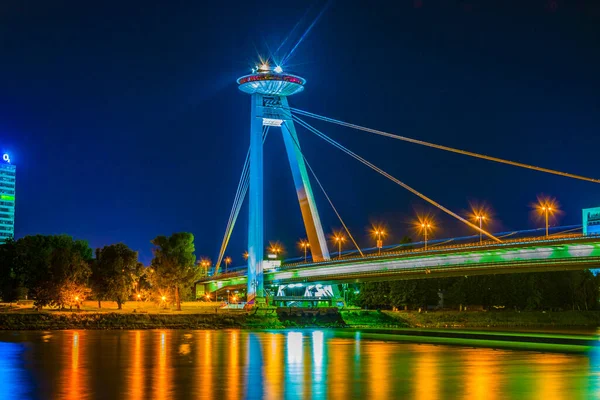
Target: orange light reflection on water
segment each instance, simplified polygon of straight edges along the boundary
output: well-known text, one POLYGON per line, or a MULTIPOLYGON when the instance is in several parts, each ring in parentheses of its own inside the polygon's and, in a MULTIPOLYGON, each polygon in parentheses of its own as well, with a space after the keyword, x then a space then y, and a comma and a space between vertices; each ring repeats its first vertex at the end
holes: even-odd
POLYGON ((81 385, 80 376, 81 372, 79 364, 80 350, 80 345, 79 341, 80 335, 78 331, 73 332, 71 350, 71 364, 69 382, 69 388, 67 396, 68 400, 78 400, 82 397, 81 390, 81 385))
POLYGON ((283 370, 283 358, 284 336, 277 333, 271 333, 263 348, 263 358, 265 363, 263 369, 265 379, 264 382, 264 394, 267 399, 279 399, 284 397, 282 392, 283 370))
POLYGON ((327 342, 327 354, 335 355, 327 365, 327 393, 334 393, 337 398, 351 398, 352 383, 350 373, 349 375, 350 354, 353 344, 351 340, 335 338, 330 338, 327 342))
POLYGON ((132 400, 139 400, 143 399, 144 385, 144 372, 142 346, 142 331, 133 331, 129 337, 133 336, 133 348, 131 351, 132 358, 131 365, 128 370, 129 372, 127 380, 130 386, 129 389, 129 398, 132 400))
POLYGON ((229 345, 226 350, 229 352, 229 361, 227 366, 226 364, 226 374, 228 383, 227 398, 233 400, 241 398, 240 393, 240 385, 239 378, 240 380, 239 365, 239 331, 235 330, 230 332, 229 345))
POLYGON ((393 393, 390 393, 390 380, 394 380, 392 373, 395 372, 390 370, 390 360, 394 355, 390 353, 394 350, 389 343, 377 341, 369 344, 369 354, 370 354, 368 367, 370 376, 372 399, 385 399, 394 398, 393 393))
POLYGON ((196 340, 199 342, 197 347, 198 351, 197 359, 198 361, 202 360, 202 364, 198 370, 198 375, 195 380, 202 383, 200 385, 196 390, 196 394, 203 398, 213 393, 213 379, 212 352, 213 331, 204 331, 195 336, 196 340), (200 343, 204 343, 201 347, 200 343))
POLYGON ((160 399, 171 399, 172 383, 170 365, 170 356, 166 346, 170 343, 171 331, 161 331, 159 335, 158 346, 158 369, 156 373, 155 379, 153 379, 154 384, 153 391, 155 398, 160 399))
POLYGON ((502 363, 506 352, 489 349, 469 349, 464 351, 465 381, 465 398, 493 400, 498 398, 498 393, 503 382, 502 377, 502 372, 499 367, 502 363))
POLYGON ((414 353, 415 358, 414 363, 414 379, 412 383, 414 390, 414 398, 418 400, 436 400, 440 398, 439 376, 440 372, 439 370, 438 347, 430 345, 414 345, 411 349, 414 353))

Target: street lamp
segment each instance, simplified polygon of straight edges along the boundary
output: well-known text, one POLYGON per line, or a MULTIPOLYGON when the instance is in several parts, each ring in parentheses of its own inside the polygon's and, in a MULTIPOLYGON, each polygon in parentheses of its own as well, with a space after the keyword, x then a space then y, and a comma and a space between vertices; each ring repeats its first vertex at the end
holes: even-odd
POLYGON ((200 264, 204 270, 205 277, 206 276, 208 276, 208 269, 210 266, 210 261, 207 259, 202 259, 200 263, 200 264))
POLYGON ((378 249, 378 255, 381 255, 382 243, 382 239, 385 235, 385 231, 381 228, 379 227, 375 227, 372 232, 376 239, 376 245, 378 249))
POLYGON ((228 266, 232 261, 233 260, 229 257, 227 257, 224 259, 225 265, 225 272, 227 275, 228 271, 228 266))
POLYGON ((424 250, 427 250, 428 232, 428 231, 432 229, 433 227, 430 221, 428 220, 424 220, 420 222, 420 227, 423 232, 424 236, 424 250))
POLYGON ((300 242, 300 247, 303 248, 304 252, 304 261, 306 264, 307 260, 307 251, 310 246, 309 242, 307 240, 303 239, 300 242))
POLYGON ((275 243, 270 243, 269 251, 274 254, 275 254, 276 257, 279 257, 279 253, 280 255, 283 251, 283 249, 281 245, 277 242, 275 243))
POLYGON ((335 233, 333 237, 334 241, 337 243, 338 247, 338 259, 341 259, 341 246, 342 244, 345 240, 345 236, 339 233, 335 233))
POLYGON ((475 214, 475 218, 479 223, 480 232, 479 230, 480 241, 480 246, 482 243, 482 224, 485 219, 486 221, 486 216, 482 214, 477 214, 476 216, 475 214))
POLYGON ((245 251, 243 254, 244 259, 247 260, 248 260, 249 256, 248 251, 245 251))
POLYGON ((540 214, 543 214, 545 222, 545 238, 548 239, 549 237, 549 216, 559 212, 558 207, 558 203, 554 198, 546 197, 538 197, 538 202, 535 206, 540 214))
POLYGON ((542 209, 544 211, 545 217, 545 234, 547 240, 549 236, 549 220, 548 216, 553 210, 551 206, 543 206, 542 209))

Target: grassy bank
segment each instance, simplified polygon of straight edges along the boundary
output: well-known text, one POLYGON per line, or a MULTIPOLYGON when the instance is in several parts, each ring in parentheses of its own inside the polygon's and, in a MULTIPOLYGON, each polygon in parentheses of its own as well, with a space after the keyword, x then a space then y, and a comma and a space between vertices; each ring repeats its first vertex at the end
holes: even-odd
POLYGON ((573 328, 594 328, 600 326, 600 312, 558 312, 552 313, 530 312, 473 312, 441 311, 425 313, 409 312, 368 311, 360 310, 321 312, 297 310, 291 313, 282 312, 278 314, 275 309, 265 309, 257 313, 238 310, 222 310, 210 313, 178 313, 174 312, 154 313, 94 312, 62 312, 54 311, 32 312, 8 312, 0 313, 0 330, 50 330, 73 329, 225 329, 230 328, 253 329, 277 329, 301 327, 348 328, 470 328, 540 329, 553 330, 573 328))
POLYGON ((76 329, 216 329, 239 328, 258 328, 262 329, 283 328, 282 324, 278 321, 276 315, 252 315, 244 313, 196 314, 142 314, 106 313, 48 312, 38 313, 12 313, 0 314, 0 329, 7 330, 53 330, 76 329))

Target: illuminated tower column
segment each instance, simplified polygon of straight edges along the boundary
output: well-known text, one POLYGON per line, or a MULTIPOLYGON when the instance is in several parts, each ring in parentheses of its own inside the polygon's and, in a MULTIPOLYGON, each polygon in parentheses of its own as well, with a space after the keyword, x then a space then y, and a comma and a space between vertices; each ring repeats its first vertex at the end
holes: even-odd
POLYGON ((238 78, 239 89, 251 95, 251 127, 249 201, 249 210, 247 300, 249 304, 254 304, 256 300, 264 299, 263 272, 264 247, 263 200, 263 148, 262 144, 263 126, 280 127, 282 132, 306 231, 311 248, 311 253, 314 260, 326 260, 330 258, 325 238, 314 199, 308 175, 293 122, 290 115, 287 97, 303 90, 304 79, 294 75, 283 73, 281 69, 271 69, 266 65, 259 68, 254 74, 238 78))
MULTIPOLYGON (((321 224, 308 175, 293 121, 285 119, 281 126, 284 141, 291 169, 306 231, 311 251, 312 259, 316 261, 327 260, 330 258, 324 233, 321 224)), ((281 100, 285 109, 289 109, 287 98, 283 97, 281 100)))
POLYGON ((252 304, 255 297, 264 298, 263 274, 264 244, 263 203, 263 145, 262 141, 263 119, 256 114, 259 112, 258 106, 262 101, 262 96, 254 93, 251 97, 252 106, 251 107, 250 153, 249 180, 249 219, 248 242, 248 278, 247 301, 252 304))

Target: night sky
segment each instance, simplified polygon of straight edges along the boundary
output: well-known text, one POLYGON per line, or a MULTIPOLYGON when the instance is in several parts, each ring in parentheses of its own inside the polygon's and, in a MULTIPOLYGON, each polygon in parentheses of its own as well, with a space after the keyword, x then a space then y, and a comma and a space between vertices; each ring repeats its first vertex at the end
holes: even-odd
MULTIPOLYGON (((144 1, 109 2, 13 1, 0 5, 0 150, 10 153, 17 170, 16 236, 66 233, 89 241, 93 248, 121 241, 138 251, 146 264, 151 259, 151 239, 158 235, 188 230, 195 234, 197 255, 216 258, 249 142, 250 98, 238 90, 235 79, 247 73, 260 54, 268 57, 301 21, 280 53, 288 51, 323 8, 325 1, 223 2, 144 1)), ((289 100, 294 107, 354 123, 428 141, 597 178, 600 143, 600 5, 594 1, 389 1, 338 1, 331 4, 284 67, 308 79, 305 91, 289 100)), ((455 211, 465 213, 470 202, 487 202, 495 212, 494 231, 537 227, 529 206, 540 192, 557 197, 564 212, 556 223, 564 225, 580 223, 582 207, 600 206, 600 185, 529 171, 379 137, 311 120, 313 125, 403 181, 455 211)), ((352 232, 363 245, 373 243, 366 233, 371 222, 385 222, 391 234, 388 242, 411 233, 410 223, 416 212, 434 211, 429 205, 299 127, 304 152, 352 232)), ((294 244, 305 234, 280 133, 272 129, 266 144, 265 177, 266 240, 281 240, 289 256, 300 255, 294 244)), ((246 242, 247 208, 245 204, 228 253, 238 265, 246 242)), ((466 234, 470 230, 440 212, 435 212, 439 227, 433 236, 442 237, 466 234)), ((326 233, 341 227, 321 192, 313 186, 326 233)))

